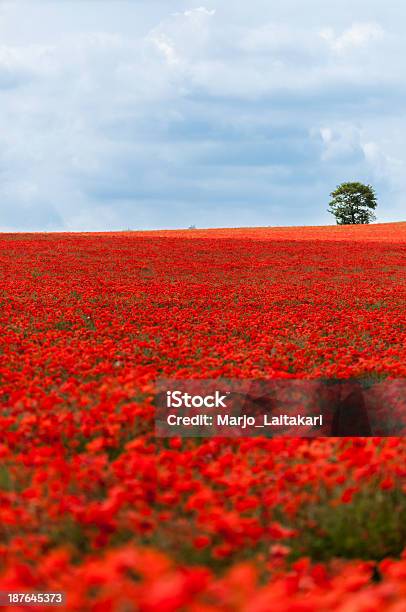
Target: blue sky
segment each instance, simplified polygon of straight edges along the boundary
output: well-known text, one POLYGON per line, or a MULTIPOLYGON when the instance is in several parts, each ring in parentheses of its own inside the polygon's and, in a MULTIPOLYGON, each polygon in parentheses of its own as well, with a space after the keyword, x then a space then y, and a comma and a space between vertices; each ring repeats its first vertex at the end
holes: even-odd
POLYGON ((379 198, 378 221, 405 220, 406 141, 406 39, 402 30, 406 19, 406 5, 398 0, 357 0, 328 3, 323 0, 272 0, 198 0, 147 0, 63 0, 0 0, 0 229, 4 231, 51 230, 105 230, 198 227, 332 224, 334 219, 326 211, 330 191, 341 181, 358 180, 374 184, 379 198))

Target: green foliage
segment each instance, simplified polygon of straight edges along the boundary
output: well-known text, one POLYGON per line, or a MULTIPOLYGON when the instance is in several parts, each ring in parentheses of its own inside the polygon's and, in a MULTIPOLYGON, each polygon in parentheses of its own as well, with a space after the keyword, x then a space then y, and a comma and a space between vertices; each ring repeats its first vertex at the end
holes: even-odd
POLYGON ((358 182, 346 182, 337 187, 331 194, 332 199, 329 204, 329 212, 335 216, 338 225, 361 224, 368 224, 376 218, 373 212, 377 205, 376 195, 372 186, 363 184, 358 182))
POLYGON ((332 506, 329 492, 326 491, 325 502, 302 507, 292 526, 298 529, 298 537, 287 543, 291 548, 291 558, 296 559, 305 556, 324 561, 334 557, 365 559, 379 561, 387 557, 397 557, 402 553, 406 536, 406 497, 399 486, 387 491, 380 490, 378 483, 372 484, 355 493, 350 503, 338 503, 332 506))
POLYGON ((13 480, 7 467, 3 465, 0 465, 0 491, 12 491, 14 488, 13 484, 13 480))

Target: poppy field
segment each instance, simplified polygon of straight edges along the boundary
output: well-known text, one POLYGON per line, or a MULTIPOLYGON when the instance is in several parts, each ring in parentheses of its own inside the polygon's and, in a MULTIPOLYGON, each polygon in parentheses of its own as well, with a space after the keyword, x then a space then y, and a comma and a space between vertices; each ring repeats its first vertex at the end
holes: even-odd
POLYGON ((65 591, 65 610, 81 612, 177 612, 289 612, 338 611, 343 612, 406 611, 406 445, 404 437, 334 438, 159 439, 154 436, 154 389, 158 377, 185 379, 371 378, 379 382, 406 377, 406 222, 365 226, 164 231, 153 232, 0 234, 0 591, 27 592, 65 591))

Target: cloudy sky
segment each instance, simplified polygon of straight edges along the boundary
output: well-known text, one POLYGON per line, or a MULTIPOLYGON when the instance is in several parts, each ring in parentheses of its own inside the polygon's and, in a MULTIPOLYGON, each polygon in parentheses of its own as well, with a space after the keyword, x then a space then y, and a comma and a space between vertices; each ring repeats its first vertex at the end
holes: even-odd
POLYGON ((395 0, 344 0, 328 3, 323 0, 199 0, 195 3, 188 0, 0 0, 0 229, 8 231, 43 230, 99 230, 234 226, 331 224, 335 221, 326 211, 330 191, 341 181, 358 180, 374 184, 379 197, 378 220, 405 220, 406 156, 406 38, 404 34, 406 4, 395 0))

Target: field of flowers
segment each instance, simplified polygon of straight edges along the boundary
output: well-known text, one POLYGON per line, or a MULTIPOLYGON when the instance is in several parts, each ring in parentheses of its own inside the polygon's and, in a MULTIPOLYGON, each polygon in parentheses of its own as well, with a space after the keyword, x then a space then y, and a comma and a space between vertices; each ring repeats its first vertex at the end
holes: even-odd
POLYGON ((406 444, 404 438, 155 439, 154 434, 153 386, 156 378, 339 378, 364 377, 401 379, 406 376, 406 223, 367 226, 67 234, 1 234, 0 245, 0 591, 66 591, 66 610, 81 612, 178 612, 289 612, 338 611, 343 612, 406 611, 406 444))

